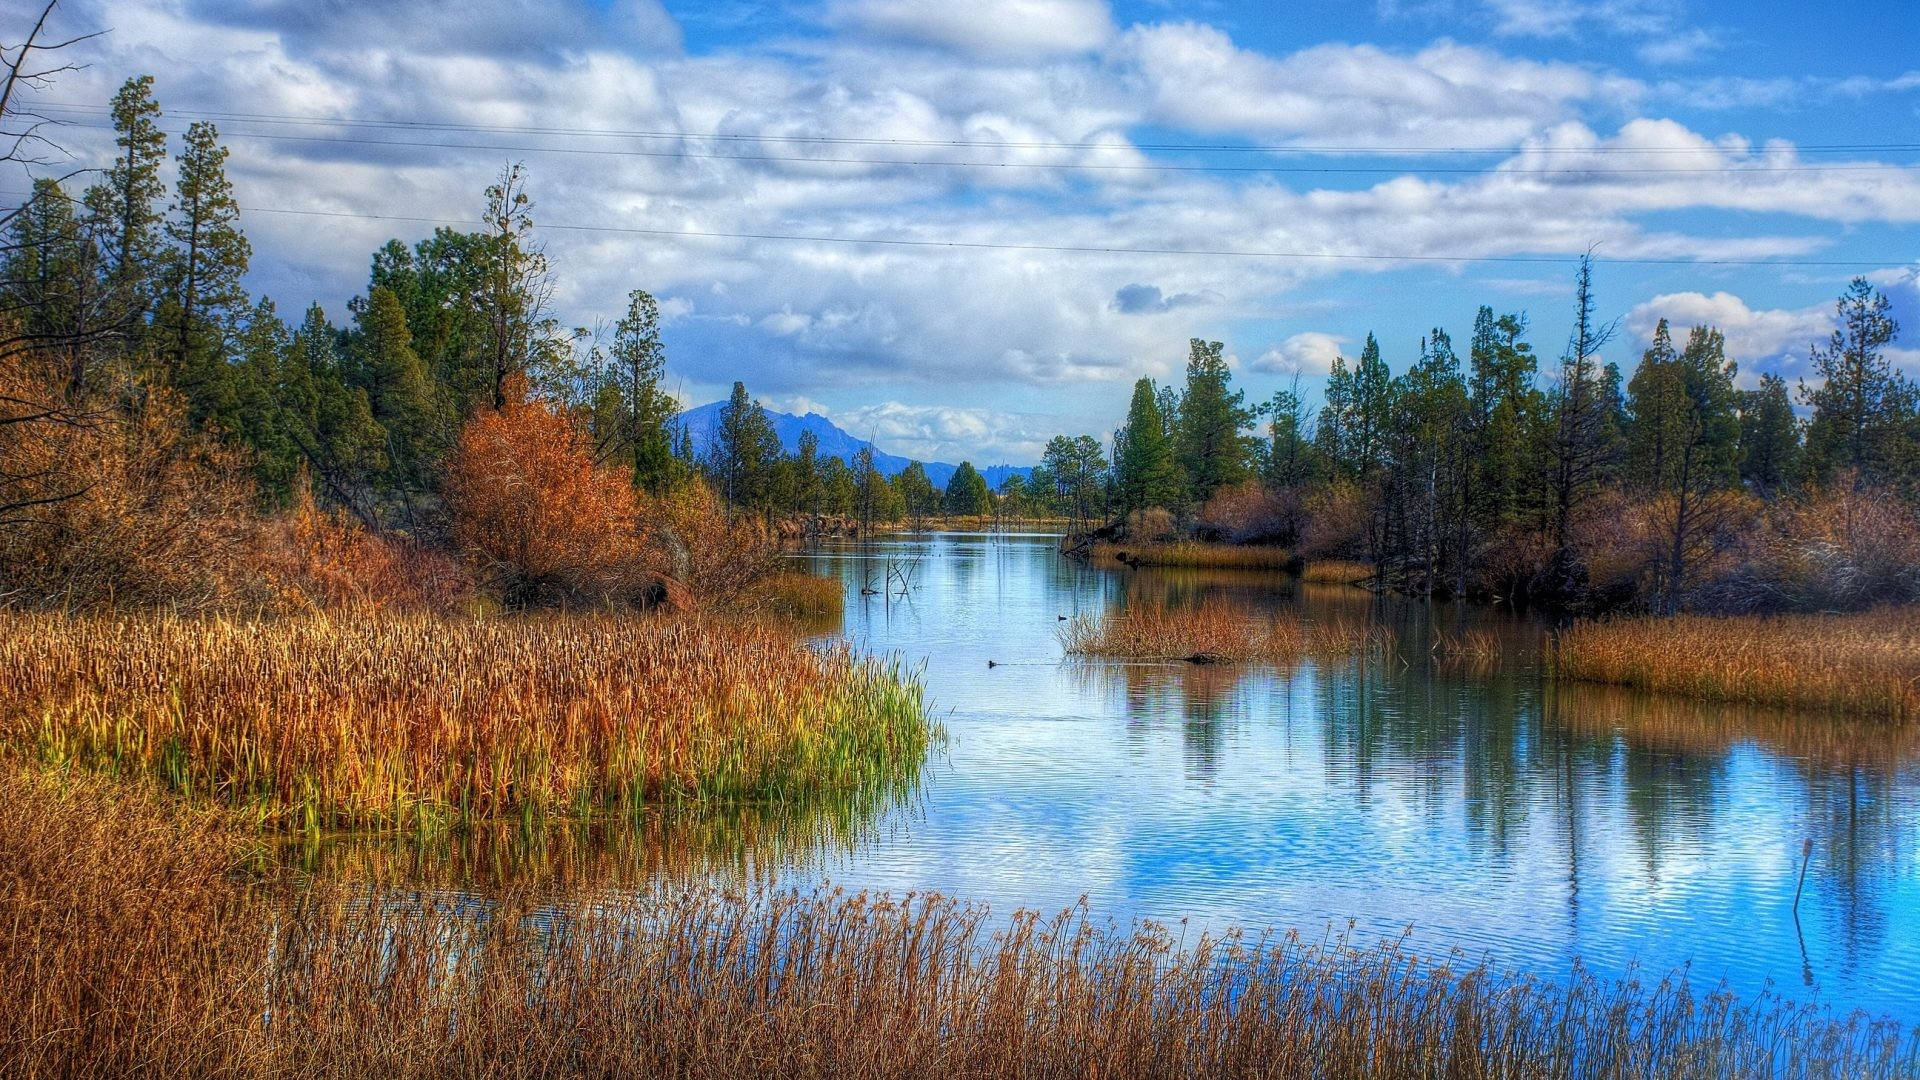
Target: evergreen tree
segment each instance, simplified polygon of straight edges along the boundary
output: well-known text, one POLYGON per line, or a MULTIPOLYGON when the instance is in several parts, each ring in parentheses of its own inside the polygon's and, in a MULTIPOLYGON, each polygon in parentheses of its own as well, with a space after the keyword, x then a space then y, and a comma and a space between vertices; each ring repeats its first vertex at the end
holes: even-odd
POLYGON ((1800 390, 1801 401, 1814 409, 1806 437, 1806 465, 1815 482, 1826 482, 1842 470, 1851 470, 1857 484, 1870 485, 1893 482, 1901 464, 1898 449, 1913 407, 1913 389, 1891 364, 1883 349, 1897 338, 1898 330, 1887 298, 1862 278, 1856 278, 1835 304, 1839 325, 1824 348, 1811 349, 1810 362, 1822 381, 1812 388, 1803 381, 1800 390))
POLYGON ((158 126, 160 110, 152 95, 153 77, 145 75, 129 79, 117 92, 111 104, 112 123, 116 134, 116 155, 101 182, 89 188, 83 197, 101 240, 106 277, 115 290, 129 318, 140 318, 151 302, 159 279, 163 214, 159 205, 166 191, 160 172, 166 154, 165 135, 158 126))
POLYGON ((803 512, 813 514, 821 513, 821 494, 820 463, 818 459, 819 436, 812 429, 803 429, 799 435, 794 461, 793 499, 795 508, 803 512))
POLYGON ((1262 479, 1273 490, 1289 490, 1301 488, 1311 481, 1316 473, 1315 449, 1310 438, 1306 411, 1297 374, 1287 390, 1276 390, 1271 398, 1260 410, 1268 419, 1268 439, 1263 458, 1262 479))
POLYGON ((1669 496, 1666 557, 1659 578, 1665 610, 1676 613, 1682 602, 1693 552, 1715 509, 1710 496, 1733 483, 1737 476, 1739 424, 1735 411, 1734 366, 1724 355, 1724 337, 1709 327, 1694 327, 1684 352, 1673 352, 1665 320, 1661 321, 1631 385, 1628 405, 1631 476, 1644 488, 1669 496))
POLYGON ((441 416, 441 406, 424 365, 412 348, 411 336, 399 298, 386 288, 373 288, 357 313, 359 332, 356 339, 357 383, 367 391, 373 417, 387 436, 386 486, 406 500, 429 487, 447 447, 436 444, 436 435, 447 427, 441 416))
POLYGON ((1151 378, 1142 378, 1135 385, 1125 426, 1119 434, 1114 464, 1117 510, 1122 516, 1151 507, 1175 507, 1179 500, 1179 476, 1175 468, 1172 450, 1160 412, 1157 392, 1151 378))
POLYGON ((673 398, 662 389, 665 353, 659 334, 659 311, 654 298, 643 289, 630 292, 627 314, 618 322, 610 352, 619 378, 624 440, 628 445, 635 481, 640 487, 656 493, 670 486, 674 477, 670 424, 677 410, 673 398))
POLYGON ((1536 386, 1537 361, 1530 344, 1523 340, 1527 326, 1524 316, 1509 314, 1495 317, 1491 308, 1482 306, 1477 313, 1469 357, 1469 376, 1472 405, 1473 451, 1476 464, 1473 515, 1480 528, 1496 529, 1517 523, 1528 514, 1538 482, 1538 452, 1546 440, 1541 424, 1547 405, 1536 386))
POLYGON ((498 180, 486 189, 487 206, 483 217, 489 229, 479 244, 482 255, 479 304, 484 316, 485 348, 493 407, 505 405, 505 386, 515 375, 535 376, 556 362, 567 352, 548 309, 554 287, 549 263, 542 247, 533 239, 532 201, 523 165, 514 162, 503 169, 498 180))
POLYGON ((217 129, 210 123, 196 122, 189 126, 177 165, 176 195, 164 231, 172 246, 167 255, 166 291, 158 322, 170 381, 187 396, 195 420, 232 413, 235 398, 228 371, 232 338, 240 318, 249 308, 241 280, 249 265, 251 246, 239 229, 239 210, 224 165, 229 151, 218 143, 217 129))
POLYGON ((1762 497, 1769 497, 1785 488, 1799 471, 1800 437, 1799 424, 1793 412, 1785 379, 1776 374, 1761 375, 1759 390, 1741 393, 1739 401, 1740 421, 1739 454, 1741 480, 1762 497))
POLYGON ((912 460, 894 481, 903 501, 905 514, 916 523, 939 510, 941 494, 932 484, 923 464, 912 460))
POLYGON ((958 516, 975 516, 987 514, 991 509, 991 494, 985 480, 970 462, 964 460, 957 468, 945 490, 942 507, 946 513, 958 516))
POLYGON ((1247 444, 1240 431, 1251 422, 1251 414, 1243 405, 1243 393, 1230 389, 1231 376, 1220 343, 1191 339, 1185 392, 1181 397, 1179 452, 1187 474, 1188 496, 1194 504, 1204 504, 1218 490, 1243 478, 1246 470, 1247 444))
POLYGON ((769 513, 772 473, 781 451, 779 440, 763 407, 749 396, 742 382, 735 382, 728 403, 721 411, 711 453, 715 481, 731 513, 735 508, 769 513))
POLYGON ((371 496, 375 480, 387 471, 386 434, 374 419, 367 391, 348 382, 340 350, 340 334, 328 321, 318 304, 310 306, 300 327, 293 333, 283 355, 274 395, 285 438, 298 451, 320 496, 352 512, 371 528, 378 525, 371 496))
POLYGON ((835 456, 825 459, 821 466, 820 475, 822 513, 843 517, 851 516, 854 512, 855 498, 855 483, 852 471, 841 457, 835 456))

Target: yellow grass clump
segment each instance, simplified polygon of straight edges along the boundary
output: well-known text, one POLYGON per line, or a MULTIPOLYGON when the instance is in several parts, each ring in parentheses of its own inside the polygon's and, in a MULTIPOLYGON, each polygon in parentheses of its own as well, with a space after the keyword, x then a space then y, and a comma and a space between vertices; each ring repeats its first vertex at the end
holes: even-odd
POLYGON ((1095 563, 1119 562, 1134 566, 1272 570, 1284 570, 1294 564, 1294 556, 1288 549, 1268 546, 1209 543, 1194 541, 1177 541, 1166 543, 1095 543, 1089 554, 1095 563))
POLYGON ((1614 684, 1717 701, 1732 701, 1787 708, 1819 709, 1898 720, 1920 717, 1920 609, 1884 609, 1854 615, 1641 618, 1579 623, 1562 632, 1551 649, 1554 672, 1567 679, 1614 684))
POLYGON ((10 804, 0 834, 0 1074, 21 1080, 138 1075, 197 1077, 353 1076, 510 1078, 611 1076, 892 1078, 1149 1077, 1585 1078, 1911 1075, 1920 1049, 1901 1025, 1725 991, 1698 993, 1676 977, 1653 986, 1604 980, 1581 968, 1555 981, 1503 975, 1455 955, 1423 959, 1393 941, 1374 946, 1233 933, 1183 941, 1151 923, 1117 931, 1078 908, 1049 919, 1022 912, 997 923, 986 910, 947 899, 681 887, 610 897, 541 898, 509 890, 441 892, 326 881, 300 892, 237 875, 245 860, 217 829, 158 801, 93 778, 59 779, 0 768, 10 804))
POLYGON ((1344 560, 1312 560, 1305 565, 1300 576, 1303 582, 1319 584, 1354 584, 1374 576, 1374 567, 1368 563, 1344 560))
POLYGON ((1233 662, 1263 662, 1286 665, 1309 658, 1336 659, 1392 645, 1392 633, 1382 626, 1341 622, 1305 623, 1293 618, 1256 613, 1220 603, 1209 603, 1193 608, 1146 607, 1121 610, 1098 619, 1080 615, 1062 625, 1058 634, 1067 653, 1074 656, 1125 659, 1181 659, 1202 663, 1233 662))
POLYGON ((172 791, 250 813, 277 826, 429 827, 450 821, 635 810, 653 799, 774 800, 909 787, 928 744, 929 727, 920 687, 894 668, 839 649, 812 650, 771 628, 739 622, 653 620, 605 615, 497 619, 380 616, 239 621, 146 616, 79 618, 45 615, 0 616, 0 744, 54 765, 153 778, 172 791))
POLYGON ((839 616, 843 613, 845 588, 840 578, 793 572, 783 572, 772 575, 761 583, 762 606, 770 613, 782 616, 808 619, 839 616))

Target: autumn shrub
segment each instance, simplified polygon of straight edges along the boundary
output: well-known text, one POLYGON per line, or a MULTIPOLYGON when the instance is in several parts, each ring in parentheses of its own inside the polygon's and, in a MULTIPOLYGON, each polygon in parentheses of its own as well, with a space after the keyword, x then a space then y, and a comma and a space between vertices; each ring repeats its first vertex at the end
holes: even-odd
POLYGON ((472 596, 472 577, 457 559, 406 536, 374 533, 341 511, 318 508, 306 487, 300 484, 288 513, 261 521, 251 564, 264 576, 274 595, 274 608, 283 611, 325 610, 364 613, 384 610, 451 611, 472 596))
POLYGON ((1920 602, 1920 509, 1889 491, 1859 490, 1844 477, 1829 488, 1771 507, 1744 540, 1739 560, 1703 588, 1705 608, 1726 612, 1857 610, 1876 604, 1920 602))
POLYGON ((1132 511, 1125 520, 1126 537, 1131 541, 1147 543, 1163 542, 1173 538, 1176 532, 1176 523, 1172 513, 1158 506, 1132 511))
POLYGON ((658 496, 638 495, 637 512, 645 533, 641 557, 642 565, 653 574, 675 583, 681 603, 709 610, 751 610, 765 600, 763 584, 780 570, 784 561, 778 535, 758 515, 730 514, 709 487, 697 482, 658 496))
POLYGON ((639 515, 633 485, 624 471, 595 464, 590 447, 572 418, 550 403, 515 392, 501 408, 479 412, 463 427, 446 470, 444 488, 454 539, 482 583, 512 607, 591 606, 645 602, 658 584, 643 568, 639 515))
POLYGON ((166 389, 130 386, 121 398, 68 399, 60 379, 19 356, 0 366, 0 539, 0 604, 74 609, 163 606, 186 612, 261 603, 260 580, 246 562, 255 523, 253 489, 240 456, 190 427, 182 398, 166 389))
POLYGON ((1201 508, 1197 518, 1198 531, 1202 536, 1238 544, 1264 543, 1273 544, 1292 544, 1300 533, 1301 509, 1297 497, 1291 492, 1274 491, 1255 479, 1219 489, 1201 508))
POLYGON ((1304 501, 1299 543, 1300 554, 1309 559, 1332 558, 1367 558, 1367 529, 1373 513, 1373 497, 1358 485, 1337 481, 1308 495, 1304 501))

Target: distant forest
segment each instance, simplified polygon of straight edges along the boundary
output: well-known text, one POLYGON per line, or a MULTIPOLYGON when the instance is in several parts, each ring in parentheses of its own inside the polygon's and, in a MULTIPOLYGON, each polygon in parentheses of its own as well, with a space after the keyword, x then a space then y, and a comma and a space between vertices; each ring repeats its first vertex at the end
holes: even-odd
POLYGON ((15 603, 108 603, 179 595, 152 583, 175 574, 217 593, 191 566, 258 543, 219 523, 313 518, 464 567, 510 600, 650 594, 693 573, 691 510, 767 534, 796 515, 886 523, 942 515, 1067 519, 1123 537, 1289 545, 1308 558, 1365 559, 1392 589, 1587 608, 1730 609, 1854 606, 1876 599, 1919 598, 1920 394, 1885 356, 1898 333, 1885 298, 1859 279, 1836 301, 1840 329, 1810 350, 1815 380, 1792 388, 1776 374, 1743 391, 1719 330, 1660 326, 1630 379, 1598 357, 1616 327, 1598 314, 1592 261, 1578 264, 1572 340, 1543 370, 1523 315, 1480 309, 1463 357, 1438 327, 1397 377, 1370 335, 1357 360, 1336 360, 1320 409, 1309 409, 1296 386, 1255 405, 1234 388, 1221 342, 1192 341, 1183 387, 1137 383, 1124 424, 1109 435, 1056 436, 1036 469, 993 490, 969 462, 939 491, 917 463, 889 479, 863 454, 822 458, 810 437, 786 455, 763 409, 738 382, 699 460, 662 385, 666 360, 655 299, 637 287, 615 321, 592 329, 563 326, 551 307, 556 273, 536 239, 529 176, 510 164, 484 192, 481 230, 440 229, 411 247, 395 239, 373 253, 367 287, 336 326, 316 303, 293 320, 242 287, 252 256, 216 127, 199 121, 170 149, 148 76, 128 81, 113 99, 116 158, 79 191, 46 179, 0 223, 0 599, 15 603), (647 574, 632 573, 629 533, 651 538, 647 574), (161 173, 171 151, 176 178, 169 193, 161 173))

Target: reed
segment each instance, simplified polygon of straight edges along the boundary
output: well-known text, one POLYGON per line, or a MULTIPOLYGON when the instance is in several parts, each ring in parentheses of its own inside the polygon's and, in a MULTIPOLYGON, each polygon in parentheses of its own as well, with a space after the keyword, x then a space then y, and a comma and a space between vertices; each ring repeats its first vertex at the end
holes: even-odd
POLYGON ((1254 612, 1213 601, 1194 608, 1147 607, 1123 609, 1099 619, 1081 615, 1061 625, 1058 634, 1066 652, 1071 656, 1125 659, 1183 659, 1201 662, 1262 662, 1286 666, 1307 659, 1331 660, 1392 647, 1392 632, 1380 625, 1339 621, 1308 623, 1292 618, 1254 612))
POLYGON ((1375 568, 1370 564, 1356 561, 1340 560, 1314 560, 1307 563, 1302 570, 1300 575, 1302 582, 1318 584, 1338 584, 1347 585, 1356 584, 1375 576, 1375 568))
POLYGON ((1090 556, 1096 562, 1122 562, 1137 566, 1180 568, 1198 568, 1284 570, 1295 565, 1295 557, 1288 549, 1268 546, 1209 543, 1194 541, 1177 541, 1165 543, 1098 543, 1092 546, 1090 556))
POLYGON ((51 765, 151 778, 173 792, 247 813, 269 827, 432 828, 460 821, 634 812, 653 800, 790 801, 850 791, 904 791, 912 785, 931 733, 921 689, 895 666, 857 657, 844 647, 814 651, 772 628, 744 622, 662 621, 601 615, 493 619, 390 615, 245 621, 158 616, 81 618, 12 614, 0 618, 0 743, 51 765))
POLYGON ((1508 976, 1455 956, 1419 957, 1400 944, 1230 933, 1183 941, 1151 923, 1115 930, 1079 907, 1049 919, 1025 912, 997 921, 984 909, 940 897, 662 887, 638 895, 549 900, 509 891, 423 892, 335 882, 296 892, 234 879, 238 854, 176 809, 87 780, 68 788, 46 778, 7 777, 12 812, 0 821, 0 962, 0 1074, 27 1079, 132 1075, 259 1077, 293 1075, 499 1078, 616 1076, 1005 1077, 1519 1077, 1539 1078, 1904 1076, 1920 1065, 1920 1046, 1899 1024, 1720 990, 1698 991, 1678 975, 1649 986, 1577 969, 1564 981, 1508 976))
POLYGON ((761 604, 769 613, 784 617, 810 619, 839 617, 843 613, 845 588, 840 578, 793 572, 785 572, 772 575, 760 584, 761 604))
POLYGON ((1550 663, 1560 677, 1705 699, 1787 708, 1816 709, 1896 720, 1920 717, 1920 609, 1883 609, 1851 615, 1644 618, 1578 623, 1559 634, 1551 649, 1550 663))

